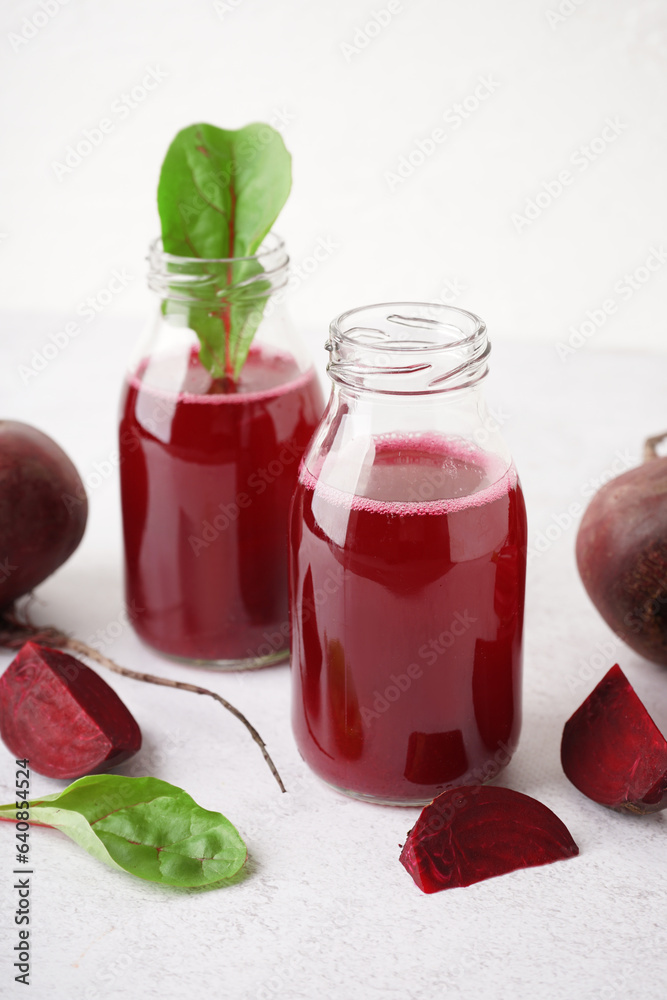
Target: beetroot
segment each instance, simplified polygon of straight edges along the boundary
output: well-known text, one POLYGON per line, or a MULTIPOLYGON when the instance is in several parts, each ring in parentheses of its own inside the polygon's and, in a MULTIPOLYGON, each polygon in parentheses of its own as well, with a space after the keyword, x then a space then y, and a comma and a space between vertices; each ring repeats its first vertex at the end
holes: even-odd
POLYGON ((667 742, 655 724, 619 666, 614 665, 564 726, 561 748, 561 761, 566 776, 586 796, 603 805, 619 810, 642 814, 655 812, 667 807, 667 742))
POLYGON ((141 733, 136 721, 112 688, 88 666, 66 653, 27 641, 0 679, 0 734, 15 758, 29 758, 30 768, 50 778, 71 779, 109 769, 130 757, 141 748, 141 733))
POLYGON ((400 857, 401 862, 424 893, 431 893, 450 888, 465 886, 519 869, 543 865, 575 856, 580 852, 568 830, 553 812, 535 799, 507 788, 488 786, 461 786, 444 792, 425 808, 408 836, 400 857))
POLYGON ((82 538, 87 518, 87 503, 84 487, 73 464, 62 450, 51 438, 27 424, 6 420, 0 422, 0 609, 7 608, 19 597, 26 594, 55 571, 74 551, 82 538))
POLYGON ((631 648, 648 659, 667 666, 667 458, 658 456, 654 449, 659 437, 646 441, 645 452, 647 460, 640 466, 622 474, 602 487, 592 500, 581 521, 576 544, 577 563, 582 580, 591 600, 607 623, 631 648))

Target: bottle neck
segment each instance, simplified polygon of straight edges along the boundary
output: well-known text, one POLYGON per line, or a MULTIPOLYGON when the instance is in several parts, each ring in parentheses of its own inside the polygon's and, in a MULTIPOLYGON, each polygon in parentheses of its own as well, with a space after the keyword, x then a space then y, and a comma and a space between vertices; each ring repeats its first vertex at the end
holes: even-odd
POLYGON ((417 303, 391 303, 350 311, 333 322, 327 346, 330 356, 328 372, 333 384, 329 407, 305 463, 313 475, 326 475, 335 455, 369 455, 387 442, 404 443, 431 451, 436 447, 446 454, 448 448, 463 446, 499 457, 492 467, 504 473, 512 461, 500 433, 500 423, 487 410, 483 389, 488 367, 489 344, 484 323, 472 314, 450 307, 417 303))
MULTIPOLYGON (((142 336, 131 356, 131 373, 142 372, 142 381, 162 390, 177 393, 183 391, 185 375, 190 371, 192 359, 197 357, 215 378, 224 378, 228 384, 238 382, 239 374, 235 367, 236 355, 251 350, 256 361, 261 354, 268 366, 274 358, 279 369, 284 362, 290 376, 304 373, 312 367, 311 358, 291 320, 286 301, 289 284, 289 259, 283 241, 270 232, 253 258, 212 259, 179 257, 165 252, 160 239, 150 246, 148 285, 157 297, 142 336), (216 371, 209 362, 213 351, 216 371), (233 368, 235 372, 233 378, 226 373, 233 368)), ((244 357, 242 371, 250 355, 244 357)))
POLYGON ((242 303, 250 309, 254 302, 263 309, 269 299, 286 287, 289 279, 289 257, 281 238, 270 232, 254 257, 217 258, 181 257, 165 252, 161 239, 154 240, 149 249, 149 266, 148 285, 163 301, 191 306, 214 309, 225 303, 242 303))
POLYGON ((505 454, 506 450, 500 435, 501 423, 488 409, 482 379, 472 386, 439 394, 407 394, 381 393, 353 388, 334 381, 328 413, 333 421, 344 421, 351 435, 366 434, 375 437, 415 437, 431 436, 461 438, 473 442, 484 450, 505 454))

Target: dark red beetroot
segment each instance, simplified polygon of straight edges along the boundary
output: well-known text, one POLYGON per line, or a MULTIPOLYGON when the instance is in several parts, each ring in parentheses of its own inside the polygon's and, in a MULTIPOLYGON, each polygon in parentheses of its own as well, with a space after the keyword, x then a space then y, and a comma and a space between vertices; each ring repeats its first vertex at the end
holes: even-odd
POLYGON ((646 441, 644 464, 613 479, 598 491, 584 514, 577 536, 576 550, 579 572, 590 598, 609 626, 636 652, 650 660, 667 665, 667 458, 656 455, 655 444, 663 438, 659 437, 646 441))
POLYGON ((450 888, 466 886, 519 869, 542 865, 576 856, 579 850, 566 827, 551 810, 533 798, 507 788, 488 786, 461 786, 444 792, 425 808, 408 836, 400 857, 401 862, 424 893, 431 893, 450 888))
POLYGON ((112 688, 91 669, 69 654, 27 641, 0 679, 0 734, 15 758, 28 758, 32 769, 46 776, 62 779, 72 779, 111 768, 134 754, 141 748, 141 734, 138 724, 112 688))
POLYGON ((74 466, 62 449, 48 436, 26 424, 14 421, 0 420, 0 609, 9 607, 18 597, 26 594, 55 571, 76 549, 84 532, 87 516, 87 503, 84 487, 74 466))
POLYGON ((667 742, 653 721, 619 666, 615 664, 564 726, 561 748, 561 761, 566 776, 584 794, 596 802, 612 808, 641 814, 658 811, 667 807, 667 742))

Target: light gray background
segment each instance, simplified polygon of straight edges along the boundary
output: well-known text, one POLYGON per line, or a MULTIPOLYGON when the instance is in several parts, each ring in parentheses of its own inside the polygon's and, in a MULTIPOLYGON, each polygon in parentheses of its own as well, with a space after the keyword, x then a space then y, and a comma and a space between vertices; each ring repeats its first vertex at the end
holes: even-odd
POLYGON ((6 307, 72 311, 81 299, 105 286, 114 267, 125 266, 136 279, 110 308, 127 316, 141 314, 144 250, 159 228, 154 203, 158 171, 165 149, 178 128, 199 119, 234 128, 253 120, 279 119, 294 160, 294 191, 279 224, 296 264, 311 253, 319 237, 330 237, 340 246, 294 296, 295 312, 320 332, 334 314, 354 305, 403 297, 429 299, 448 295, 484 317, 494 338, 562 341, 608 298, 618 299, 618 311, 586 343, 593 347, 656 347, 663 342, 662 306, 667 288, 665 265, 628 299, 613 286, 638 268, 664 237, 667 188, 664 182, 665 84, 667 73, 667 7, 662 0, 482 0, 403 0, 385 28, 364 28, 387 3, 244 0, 117 0, 113 3, 71 0, 41 28, 24 24, 40 12, 37 1, 2 5, 3 140, 2 274, 6 307), (105 117, 114 129, 71 173, 57 177, 53 166, 105 117), (419 146, 439 127, 446 137, 406 179, 393 183, 402 156, 419 164, 419 146), (122 97, 140 86, 149 67, 166 76, 151 90, 121 111, 122 97), (524 226, 515 219, 541 194, 538 217, 524 226), (607 143, 601 138, 607 118, 617 122, 618 135, 607 143), (492 93, 474 104, 480 79, 492 80, 492 93), (564 169, 572 176, 560 195, 554 182, 564 169))
MULTIPOLYGON (((251 856, 247 879, 228 891, 184 893, 159 889, 106 869, 54 832, 33 830, 33 998, 207 997, 357 1000, 450 997, 498 1000, 663 997, 666 972, 665 820, 612 815, 579 795, 561 773, 557 752, 563 723, 608 667, 618 659, 662 727, 667 727, 666 675, 617 643, 584 595, 572 557, 576 526, 587 497, 600 481, 639 461, 642 439, 665 428, 665 367, 663 314, 667 269, 640 270, 665 237, 665 100, 667 3, 590 0, 577 3, 541 2, 409 2, 357 53, 346 48, 385 3, 238 0, 234 3, 71 0, 24 44, 14 38, 41 9, 36 2, 2 5, 3 80, 0 247, 3 412, 49 431, 71 454, 88 486, 91 514, 84 543, 64 568, 39 589, 34 615, 86 638, 104 635, 108 654, 128 666, 209 684, 248 713, 268 742, 290 790, 281 797, 246 732, 211 701, 108 677, 142 724, 146 746, 125 773, 154 773, 188 789, 198 802, 227 814, 247 839, 251 856), (298 758, 288 727, 289 675, 287 667, 245 676, 185 671, 142 649, 123 618, 115 424, 124 365, 147 312, 144 252, 159 228, 153 200, 161 158, 177 129, 199 119, 230 127, 277 116, 294 159, 294 190, 279 227, 299 268, 321 240, 338 246, 292 293, 292 311, 321 367, 327 322, 350 306, 393 297, 443 298, 482 314, 495 344, 489 394, 522 474, 530 515, 525 721, 521 747, 501 782, 542 799, 566 822, 582 850, 578 859, 430 897, 421 896, 396 859, 416 810, 383 809, 345 800, 319 785, 298 758), (61 181, 52 167, 103 118, 111 118, 113 131, 61 181), (573 179, 527 226, 513 218, 565 169, 573 179), (126 273, 127 286, 88 323, 77 310, 87 297, 103 294, 115 270, 126 273), (387 179, 439 127, 446 138, 401 184, 387 179), (116 109, 151 69, 167 76, 127 115, 116 109), (582 171, 580 150, 601 135, 607 119, 617 122, 618 136, 582 171), (73 320, 81 330, 37 372, 46 345, 73 320), (471 107, 481 77, 492 81, 493 92, 455 129, 456 103, 471 107), (572 354, 558 350, 587 319, 591 323, 572 354), (637 288, 630 296, 614 287, 636 271, 637 288), (586 312, 598 317, 610 299, 617 308, 597 328, 586 312)), ((12 996, 12 830, 0 829, 0 993, 12 996)), ((0 746, 0 796, 7 802, 13 793, 12 757, 0 746)), ((61 786, 34 775, 36 795, 61 786)))

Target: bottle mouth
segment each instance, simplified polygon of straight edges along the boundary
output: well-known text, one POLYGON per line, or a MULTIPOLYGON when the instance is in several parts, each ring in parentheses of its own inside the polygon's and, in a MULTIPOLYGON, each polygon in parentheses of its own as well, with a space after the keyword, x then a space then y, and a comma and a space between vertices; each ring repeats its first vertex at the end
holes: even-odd
POLYGON ((350 387, 382 393, 414 395, 468 388, 484 378, 488 371, 489 343, 485 324, 478 316, 465 310, 437 303, 409 302, 391 302, 359 307, 344 312, 330 323, 330 337, 325 346, 331 356, 326 370, 333 380, 350 387))
POLYGON ((289 259, 283 239, 272 231, 265 237, 256 254, 250 256, 213 258, 188 257, 171 254, 164 250, 162 238, 158 237, 150 245, 147 259, 149 264, 148 285, 164 299, 217 303, 233 294, 245 298, 263 298, 287 284, 289 276, 289 259))

